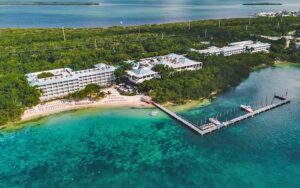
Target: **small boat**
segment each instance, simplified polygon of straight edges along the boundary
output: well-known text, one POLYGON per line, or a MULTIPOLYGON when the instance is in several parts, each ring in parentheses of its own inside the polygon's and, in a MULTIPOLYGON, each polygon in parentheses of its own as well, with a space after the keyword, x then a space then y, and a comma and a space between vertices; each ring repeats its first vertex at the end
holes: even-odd
POLYGON ((211 129, 217 126, 213 123, 207 123, 209 124, 205 124, 199 127, 200 129, 200 130, 204 131, 208 129, 211 129))
POLYGON ((158 112, 157 110, 153 110, 150 114, 152 116, 157 116, 158 112))
POLYGON ((253 111, 254 110, 250 107, 252 106, 241 105, 240 108, 249 113, 252 113, 253 111))
POLYGON ((209 118, 209 121, 214 124, 219 126, 220 125, 222 124, 220 121, 215 118, 209 118))

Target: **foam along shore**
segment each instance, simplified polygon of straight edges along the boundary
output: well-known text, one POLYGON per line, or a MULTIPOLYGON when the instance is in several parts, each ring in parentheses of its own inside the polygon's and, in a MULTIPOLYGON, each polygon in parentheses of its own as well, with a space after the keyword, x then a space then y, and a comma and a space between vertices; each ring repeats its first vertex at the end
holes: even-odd
POLYGON ((26 110, 25 111, 21 118, 21 121, 27 121, 38 118, 43 117, 50 115, 73 110, 89 108, 102 107, 108 108, 111 107, 150 107, 151 105, 146 103, 141 100, 145 95, 127 96, 123 96, 119 94, 117 90, 113 87, 103 90, 103 92, 109 92, 110 94, 104 98, 100 100, 96 101, 85 100, 79 101, 73 101, 57 100, 45 103, 46 104, 40 104, 36 106, 26 110))

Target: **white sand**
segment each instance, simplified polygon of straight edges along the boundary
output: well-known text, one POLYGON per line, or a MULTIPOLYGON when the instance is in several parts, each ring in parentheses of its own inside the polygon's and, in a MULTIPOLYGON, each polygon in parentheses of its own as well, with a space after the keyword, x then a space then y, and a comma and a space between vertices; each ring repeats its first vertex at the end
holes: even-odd
POLYGON ((108 92, 112 93, 110 94, 104 98, 98 101, 93 101, 85 100, 74 102, 76 101, 66 102, 68 101, 58 100, 52 101, 44 104, 40 104, 36 106, 26 110, 25 111, 21 118, 22 121, 27 121, 35 118, 47 116, 49 115, 72 110, 96 107, 141 107, 150 106, 150 104, 145 103, 141 101, 141 97, 145 97, 144 95, 128 96, 124 96, 120 95, 116 89, 114 87, 103 90, 104 92, 108 92))

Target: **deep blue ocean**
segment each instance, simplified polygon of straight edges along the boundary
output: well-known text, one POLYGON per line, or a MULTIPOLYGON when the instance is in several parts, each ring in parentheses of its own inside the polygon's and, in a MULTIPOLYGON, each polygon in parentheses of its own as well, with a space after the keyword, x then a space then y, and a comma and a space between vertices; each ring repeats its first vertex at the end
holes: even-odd
POLYGON ((239 85, 223 93, 214 99, 207 106, 197 107, 179 113, 186 118, 194 122, 204 118, 215 116, 218 112, 232 110, 240 105, 263 99, 267 96, 272 97, 275 91, 278 94, 288 92, 291 103, 234 125, 202 137, 176 122, 160 111, 156 117, 150 116, 152 109, 134 109, 130 108, 81 110, 76 112, 70 112, 52 116, 33 122, 27 123, 25 128, 16 131, 0 133, 0 187, 82 187, 163 188, 197 188, 201 187, 258 188, 262 187, 283 188, 300 188, 300 66, 287 65, 285 66, 265 68, 254 72, 239 85))
POLYGON ((43 2, 47 1, 56 2, 99 2, 100 6, 5 6, 0 6, 0 28, 13 27, 78 27, 121 26, 155 23, 172 22, 192 20, 207 19, 229 18, 236 17, 248 17, 253 15, 258 12, 265 11, 294 10, 300 10, 300 4, 299 0, 254 0, 256 1, 248 0, 54 0, 0 0, 0 2, 12 2, 16 1, 23 2, 43 2), (248 3, 251 2, 279 2, 284 4, 281 6, 244 6, 243 3, 248 3))

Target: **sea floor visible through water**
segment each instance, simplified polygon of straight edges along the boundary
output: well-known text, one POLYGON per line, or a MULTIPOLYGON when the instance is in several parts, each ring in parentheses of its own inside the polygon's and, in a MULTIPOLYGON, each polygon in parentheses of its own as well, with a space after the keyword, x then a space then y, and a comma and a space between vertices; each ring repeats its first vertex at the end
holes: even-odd
POLYGON ((17 131, 1 132, 0 139, 0 187, 169 187, 300 187, 300 156, 300 67, 286 65, 261 69, 254 72, 238 86, 223 93, 211 101, 209 105, 193 108, 179 112, 180 115, 194 122, 213 116, 220 112, 225 112, 244 104, 263 99, 267 96, 271 98, 274 93, 283 93, 287 91, 292 103, 202 137, 176 122, 160 111, 157 116, 151 116, 152 109, 123 108, 103 110, 97 109, 90 109, 51 116, 32 122, 26 123, 26 127, 17 131))

